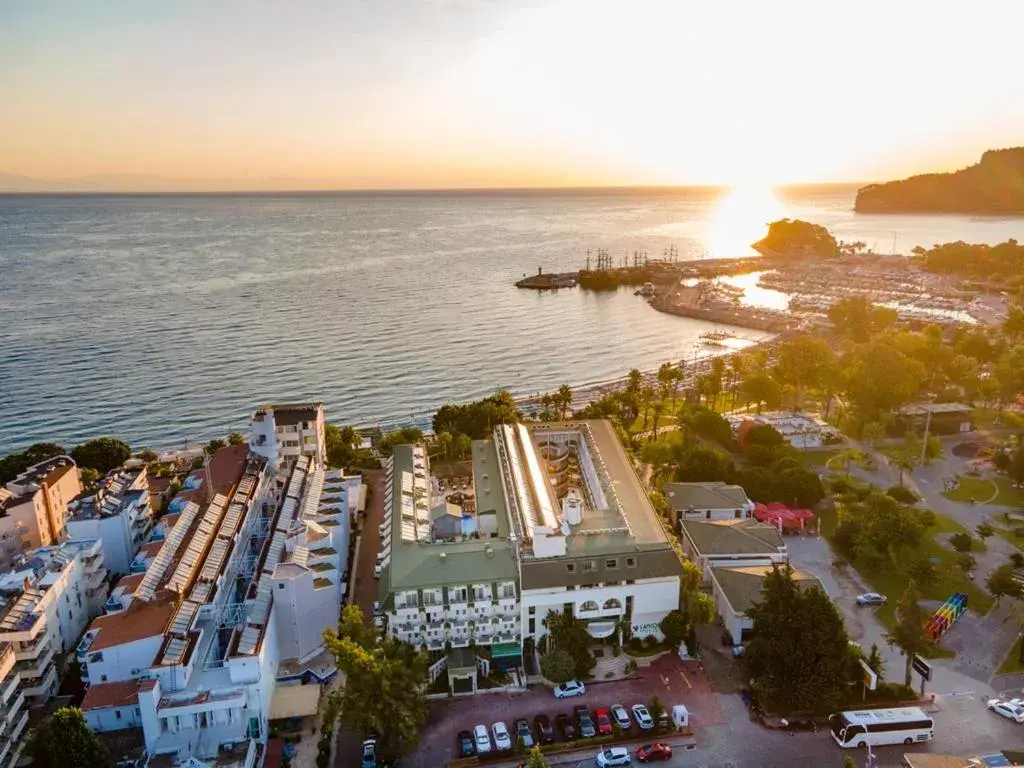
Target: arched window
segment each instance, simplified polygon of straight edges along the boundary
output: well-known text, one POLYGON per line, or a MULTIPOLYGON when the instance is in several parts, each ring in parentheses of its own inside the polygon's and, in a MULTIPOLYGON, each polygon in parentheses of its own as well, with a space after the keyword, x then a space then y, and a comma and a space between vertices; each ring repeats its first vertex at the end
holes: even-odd
POLYGON ((598 603, 592 600, 588 600, 583 603, 580 607, 580 612, 593 611, 598 610, 598 603))
POLYGON ((603 606, 605 610, 616 609, 621 609, 622 605, 620 601, 616 598, 612 598, 605 601, 604 606, 603 606))

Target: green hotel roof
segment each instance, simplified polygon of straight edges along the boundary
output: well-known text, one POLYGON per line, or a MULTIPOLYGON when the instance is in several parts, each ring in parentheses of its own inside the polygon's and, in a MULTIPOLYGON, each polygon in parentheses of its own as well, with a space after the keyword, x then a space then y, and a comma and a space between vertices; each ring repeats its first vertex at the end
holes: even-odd
POLYGON ((478 515, 494 512, 499 536, 439 544, 401 540, 401 485, 403 472, 413 472, 413 445, 396 445, 393 453, 392 522, 392 543, 390 563, 382 574, 380 588, 383 597, 393 592, 461 584, 484 583, 516 579, 517 571, 508 537, 509 528, 496 450, 490 441, 476 441, 473 445, 473 466, 478 515))

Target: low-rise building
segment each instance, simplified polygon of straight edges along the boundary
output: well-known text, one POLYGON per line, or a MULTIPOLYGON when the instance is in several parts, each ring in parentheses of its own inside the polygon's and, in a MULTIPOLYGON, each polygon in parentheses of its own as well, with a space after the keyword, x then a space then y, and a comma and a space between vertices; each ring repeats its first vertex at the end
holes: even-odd
POLYGON ((119 467, 101 480, 94 489, 80 495, 72 501, 66 523, 68 534, 71 538, 93 538, 102 540, 107 567, 110 573, 120 575, 129 573, 134 556, 153 531, 153 523, 147 469, 143 466, 129 469, 119 467))
POLYGON ((704 482, 666 483, 663 490, 672 510, 677 525, 683 520, 718 520, 750 517, 753 513, 755 505, 747 496, 745 490, 740 486, 719 481, 704 482))
POLYGON ((56 655, 71 650, 91 618, 99 613, 105 599, 105 572, 101 543, 97 540, 87 541, 69 541, 59 546, 41 548, 28 553, 15 571, 0 577, 0 643, 10 643, 14 648, 22 693, 33 703, 42 703, 55 693, 59 682, 54 660, 56 655))
POLYGON ((327 466, 324 409, 321 402, 260 405, 250 418, 249 449, 265 458, 274 468, 283 467, 287 471, 300 456, 308 456, 321 466, 327 466))
MULTIPOLYGON (((777 566, 771 565, 713 568, 710 572, 713 595, 717 613, 726 631, 734 644, 739 645, 745 640, 753 626, 753 621, 747 614, 751 606, 760 601, 763 591, 764 577, 777 566)), ((792 575, 795 582, 802 587, 814 587, 823 588, 821 581, 811 573, 795 568, 792 575)))
POLYGON ((57 456, 29 467, 0 490, 0 572, 9 570, 18 555, 34 548, 58 543, 65 535, 65 519, 69 503, 82 491, 77 466, 69 456, 57 456))
POLYGON ((717 567, 760 566, 785 563, 789 560, 785 541, 777 528, 750 518, 735 518, 730 520, 684 521, 680 526, 681 541, 685 554, 700 567, 705 581, 710 580, 710 570, 717 567))

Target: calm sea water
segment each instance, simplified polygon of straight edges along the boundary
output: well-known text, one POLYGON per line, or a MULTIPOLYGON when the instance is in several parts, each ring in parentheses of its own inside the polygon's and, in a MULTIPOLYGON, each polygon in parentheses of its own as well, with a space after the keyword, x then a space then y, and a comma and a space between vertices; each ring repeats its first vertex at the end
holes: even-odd
POLYGON ((0 454, 45 438, 72 443, 101 433, 121 435, 137 446, 172 447, 243 429, 253 404, 268 400, 324 399, 331 422, 376 423, 428 412, 446 401, 476 398, 503 386, 522 394, 620 376, 631 367, 648 368, 692 354, 693 344, 712 324, 656 313, 630 291, 598 296, 575 289, 549 293, 516 290, 511 283, 527 272, 579 268, 589 249, 606 248, 617 258, 641 248, 654 257, 673 244, 682 257, 744 255, 771 219, 787 214, 825 224, 840 238, 861 240, 881 252, 907 251, 914 245, 961 239, 992 243, 1024 235, 1024 220, 950 216, 869 216, 852 214, 853 188, 826 188, 780 192, 690 190, 671 195, 171 196, 0 196, 0 454))

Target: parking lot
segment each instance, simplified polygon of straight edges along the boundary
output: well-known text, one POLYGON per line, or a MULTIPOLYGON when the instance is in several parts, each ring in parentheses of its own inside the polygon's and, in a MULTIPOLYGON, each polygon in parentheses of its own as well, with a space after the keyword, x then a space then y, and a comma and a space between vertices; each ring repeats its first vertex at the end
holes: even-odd
POLYGON ((502 721, 511 729, 515 719, 526 718, 531 724, 537 714, 547 714, 553 721, 558 714, 572 715, 574 706, 582 704, 592 710, 618 703, 628 708, 635 704, 648 702, 655 694, 669 711, 674 704, 684 704, 690 712, 692 725, 699 727, 723 724, 725 720, 716 696, 712 692, 703 671, 696 662, 685 662, 669 654, 659 659, 649 668, 639 670, 631 679, 611 681, 595 681, 587 683, 586 695, 558 700, 546 686, 536 685, 521 693, 485 694, 433 701, 427 726, 424 730, 419 748, 409 761, 412 766, 440 766, 457 756, 456 734, 461 730, 472 730, 474 725, 483 724, 489 728, 495 721, 502 721))

